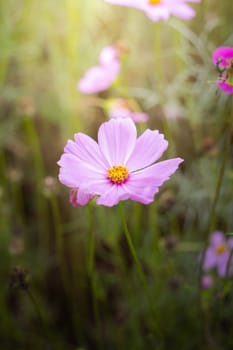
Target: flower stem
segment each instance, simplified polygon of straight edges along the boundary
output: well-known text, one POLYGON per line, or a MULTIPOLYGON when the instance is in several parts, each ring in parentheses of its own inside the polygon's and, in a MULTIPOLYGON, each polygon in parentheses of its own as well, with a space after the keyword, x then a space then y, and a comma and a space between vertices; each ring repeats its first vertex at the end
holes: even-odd
POLYGON ((232 249, 229 256, 226 269, 226 282, 230 279, 231 267, 232 260, 233 256, 233 249, 232 249))
POLYGON ((157 333, 158 331, 158 327, 157 322, 155 316, 155 311, 153 298, 150 291, 142 266, 138 257, 132 240, 129 231, 126 221, 123 204, 120 201, 119 206, 121 219, 125 236, 132 256, 136 266, 138 274, 141 280, 148 302, 153 313, 154 318, 154 324, 156 328, 157 333))
POLYGON ((201 287, 201 283, 200 282, 202 275, 203 266, 205 259, 207 247, 208 247, 209 237, 215 225, 216 221, 216 217, 215 213, 220 194, 221 189, 224 177, 225 170, 229 153, 230 149, 231 141, 231 128, 227 125, 226 135, 225 148, 224 146, 223 157, 221 167, 220 169, 218 178, 215 192, 213 201, 210 212, 209 219, 207 225, 205 237, 206 237, 203 253, 201 257, 199 272, 199 287, 201 287))
MULTIPOLYGON (((95 242, 94 225, 93 212, 92 203, 88 203, 88 215, 90 227, 90 231, 89 250, 89 257, 87 271, 88 269, 88 275, 90 280, 91 286, 91 292, 94 315, 94 318, 96 323, 97 329, 101 330, 100 329, 100 317, 96 294, 95 272, 94 269, 95 263, 94 258, 95 254, 95 242)), ((101 343, 101 338, 102 337, 98 336, 99 348, 102 348, 101 343)))

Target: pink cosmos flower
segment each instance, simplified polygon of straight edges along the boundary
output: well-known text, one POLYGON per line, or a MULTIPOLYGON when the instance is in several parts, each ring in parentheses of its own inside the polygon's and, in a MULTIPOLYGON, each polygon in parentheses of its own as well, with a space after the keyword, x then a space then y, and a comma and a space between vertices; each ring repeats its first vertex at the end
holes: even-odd
MULTIPOLYGON (((204 262, 203 267, 203 271, 207 271, 215 267, 220 277, 225 277, 226 273, 227 266, 231 251, 233 247, 233 238, 231 238, 227 240, 222 232, 218 231, 214 231, 211 236, 210 241, 209 247, 207 248, 204 262)), ((232 261, 230 268, 230 275, 233 275, 233 263, 232 261)))
POLYGON ((183 161, 180 157, 155 163, 161 156, 168 146, 168 142, 164 138, 164 136, 157 131, 148 129, 137 139, 137 133, 135 125, 131 119, 122 119, 113 119, 101 125, 98 132, 98 143, 88 136, 82 133, 75 134, 74 141, 69 140, 64 149, 64 153, 61 157, 58 163, 60 167, 59 178, 61 183, 73 189, 78 189, 77 196, 75 200, 76 204, 85 205, 89 198, 96 196, 96 203, 100 205, 111 206, 118 204, 119 201, 130 199, 146 204, 150 203, 154 200, 154 196, 158 191, 160 186, 175 172, 179 165, 183 161))
POLYGON ((216 65, 220 75, 216 85, 220 87, 221 90, 228 94, 232 94, 233 92, 233 47, 219 47, 213 52, 212 61, 214 65, 216 65))
POLYGON ((113 4, 125 6, 132 7, 139 9, 145 12, 148 17, 153 21, 163 20, 167 20, 171 15, 187 20, 191 19, 195 15, 195 11, 189 6, 186 3, 190 2, 197 3, 202 0, 105 0, 105 1, 113 4))
POLYGON ((134 122, 138 123, 140 122, 144 122, 148 121, 149 117, 146 113, 138 112, 134 111, 131 107, 129 102, 125 100, 121 99, 114 99, 110 104, 110 106, 109 117, 117 119, 118 118, 131 118, 134 122))
POLYGON ((121 67, 119 47, 117 46, 113 46, 105 47, 101 52, 99 58, 99 65, 93 67, 88 70, 78 83, 78 87, 81 92, 89 94, 98 92, 106 90, 116 79, 120 72, 121 67))

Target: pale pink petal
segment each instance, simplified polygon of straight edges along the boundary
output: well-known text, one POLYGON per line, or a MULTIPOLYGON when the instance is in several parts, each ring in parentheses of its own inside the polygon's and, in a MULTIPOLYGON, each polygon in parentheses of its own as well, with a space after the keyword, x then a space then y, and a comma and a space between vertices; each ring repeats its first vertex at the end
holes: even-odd
POLYGON ((111 189, 113 185, 109 179, 108 180, 106 176, 104 178, 100 179, 90 179, 84 182, 80 185, 80 190, 82 190, 82 192, 91 193, 94 195, 100 196, 101 195, 107 192, 111 189))
POLYGON ((133 150, 135 146, 137 133, 135 125, 131 119, 111 119, 109 122, 103 123, 99 129, 98 136, 98 141, 101 151, 107 160, 110 166, 117 165, 125 165, 133 150))
POLYGON ((70 193, 70 197, 69 200, 72 205, 76 207, 79 206, 84 206, 89 203, 89 201, 94 197, 91 195, 81 191, 78 189, 71 189, 70 193))
POLYGON ((89 94, 95 93, 106 90, 116 79, 118 76, 120 72, 120 68, 121 68, 120 62, 116 61, 113 61, 111 65, 105 66, 95 66, 89 69, 85 74, 81 80, 79 80, 78 85, 79 90, 84 93, 89 94))
POLYGON ((163 184, 177 169, 179 165, 179 164, 183 162, 183 159, 179 158, 175 158, 163 161, 162 161, 152 165, 137 172, 130 174, 130 176, 134 176, 138 178, 141 181, 145 181, 146 185, 150 187, 151 186, 155 186, 157 187, 163 184))
POLYGON ((233 246, 233 237, 229 238, 227 242, 228 242, 228 245, 232 250, 233 246))
POLYGON ((160 134, 157 130, 153 131, 148 129, 137 139, 135 147, 127 163, 127 167, 132 171, 141 169, 150 165, 160 158, 165 150, 167 149, 168 143, 164 138, 164 135, 160 134))
POLYGON ((149 18, 153 21, 157 21, 161 19, 167 21, 171 14, 186 20, 190 19, 194 16, 195 12, 191 8, 184 3, 187 2, 200 2, 200 0, 164 0, 159 4, 150 4, 148 0, 104 0, 107 2, 118 5, 133 7, 144 11, 149 18))
POLYGON ((111 65, 113 61, 117 60, 116 48, 113 46, 110 46, 103 48, 99 56, 99 63, 102 65, 111 65))
POLYGON ((125 183, 122 186, 124 190, 129 196, 130 199, 133 200, 140 202, 144 204, 148 204, 152 202, 153 202, 155 193, 159 192, 158 191, 158 187, 154 184, 150 186, 151 187, 145 185, 146 181, 141 181, 135 176, 130 175, 130 180, 125 183))
POLYGON ((155 6, 145 5, 145 6, 144 10, 147 16, 153 21, 157 21, 161 19, 164 20, 168 20, 170 13, 169 8, 164 5, 159 5, 155 6))
POLYGON ((71 154, 67 153, 63 154, 57 164, 62 168, 60 168, 59 177, 60 182, 69 187, 74 188, 79 188, 82 183, 86 181, 95 181, 100 180, 105 178, 105 173, 100 170, 95 168, 89 164, 80 161, 78 158, 71 154))
POLYGON ((125 6, 130 7, 141 8, 141 4, 143 5, 148 1, 146 0, 137 1, 133 0, 105 0, 105 2, 106 2, 117 5, 125 6))
POLYGON ((219 262, 218 262, 217 266, 217 270, 220 277, 225 277, 227 270, 227 266, 229 255, 230 254, 224 254, 224 258, 223 256, 219 262))
POLYGON ((226 242, 225 235, 224 236, 223 232, 219 231, 215 231, 211 234, 210 243, 213 247, 219 246, 218 245, 226 242))
POLYGON ((131 111, 129 109, 123 108, 113 108, 109 113, 109 117, 112 118, 116 118, 114 119, 121 118, 131 118, 131 111))
POLYGON ((132 120, 137 123, 138 122, 147 122, 149 120, 149 116, 145 113, 135 112, 133 112, 131 116, 132 120))
POLYGON ((194 17, 195 15, 195 11, 190 7, 184 4, 178 4, 174 6, 173 6, 171 10, 171 14, 177 17, 181 18, 185 20, 188 20, 194 17))
POLYGON ((90 164, 94 167, 96 168, 107 169, 108 165, 105 159, 100 151, 99 146, 92 138, 82 133, 78 133, 74 135, 75 142, 69 140, 66 145, 64 149, 65 154, 66 153, 70 153, 76 156, 77 158, 90 164))
POLYGON ((95 66, 90 68, 80 80, 79 79, 78 86, 79 90, 83 93, 90 94, 105 90, 109 87, 109 78, 106 74, 104 67, 99 66, 95 66))
POLYGON ((106 206, 111 207, 118 204, 120 200, 125 200, 130 198, 130 195, 124 191, 123 187, 118 185, 112 185, 108 192, 105 192, 104 194, 97 198, 96 202, 98 205, 102 205, 106 206))
POLYGON ((207 248, 205 256, 205 260, 203 266, 203 270, 206 271, 207 271, 215 267, 217 263, 217 260, 215 251, 211 248, 207 248))

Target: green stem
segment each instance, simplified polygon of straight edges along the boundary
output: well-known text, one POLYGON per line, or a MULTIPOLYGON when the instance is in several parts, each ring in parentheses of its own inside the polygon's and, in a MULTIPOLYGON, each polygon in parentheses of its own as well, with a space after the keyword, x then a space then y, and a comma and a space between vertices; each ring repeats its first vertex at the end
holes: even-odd
POLYGON ((233 253, 233 249, 232 249, 229 256, 226 269, 226 283, 230 278, 230 272, 231 272, 230 270, 232 261, 233 253))
POLYGON ((58 204, 55 197, 52 195, 51 194, 50 200, 53 218, 55 234, 55 249, 57 260, 60 266, 63 266, 63 241, 62 227, 60 218, 60 214, 58 204))
POLYGON ((126 221, 123 204, 120 201, 119 206, 120 214, 123 227, 123 229, 127 242, 132 256, 136 266, 137 271, 142 283, 149 304, 154 317, 154 324, 156 328, 157 333, 158 331, 158 327, 156 319, 157 318, 155 314, 154 301, 149 288, 143 269, 138 257, 132 240, 130 235, 126 221))
POLYGON ((35 185, 37 218, 37 222, 39 235, 40 244, 42 250, 48 249, 48 236, 47 232, 48 226, 48 214, 46 202, 41 192, 41 186, 43 182, 44 178, 44 165, 38 135, 34 121, 32 117, 24 117, 24 127, 27 138, 28 145, 31 152, 31 156, 33 169, 33 173, 35 180, 35 185))
MULTIPOLYGON (((166 96, 165 97, 166 85, 166 79, 163 62, 162 45, 162 38, 161 23, 155 23, 153 29, 154 27, 154 42, 155 62, 156 72, 157 80, 156 78, 158 92, 159 94, 159 103, 162 108, 165 104, 166 96)), ((164 134, 170 145, 168 152, 170 156, 171 153, 172 155, 172 149, 171 147, 173 143, 172 140, 173 139, 170 125, 168 120, 166 116, 162 115, 162 125, 164 134)))
MULTIPOLYGON (((100 329, 100 316, 99 311, 96 294, 95 272, 94 267, 95 267, 95 263, 94 259, 95 255, 95 240, 94 227, 94 223, 93 212, 92 203, 88 203, 88 217, 90 226, 90 230, 89 251, 88 272, 88 274, 91 285, 91 289, 92 301, 94 313, 94 318, 96 323, 97 329, 101 330, 100 329)), ((98 336, 99 348, 102 348, 101 343, 101 338, 102 337, 98 336)), ((99 331, 97 334, 99 335, 99 331)))
POLYGON ((67 298, 67 301, 70 312, 72 319, 74 330, 75 333, 79 327, 78 320, 78 313, 77 308, 75 302, 77 302, 77 297, 75 288, 70 288, 70 281, 68 273, 67 264, 64 253, 64 248, 63 231, 62 224, 60 218, 60 212, 57 200, 52 193, 50 198, 50 202, 51 206, 53 219, 55 234, 55 252, 58 266, 60 270, 61 278, 63 284, 64 292, 67 298))
POLYGON ((159 95, 160 104, 163 105, 164 103, 165 98, 164 93, 165 79, 163 66, 162 62, 163 60, 161 42, 161 32, 160 27, 161 23, 158 23, 154 24, 153 22, 154 30, 154 44, 155 58, 155 62, 157 79, 157 83, 159 95))
POLYGON ((203 265, 205 260, 207 247, 209 242, 209 237, 215 225, 216 221, 216 217, 215 213, 220 194, 221 189, 224 177, 225 170, 229 153, 230 149, 231 141, 231 128, 227 126, 227 131, 225 147, 223 153, 223 158, 216 186, 216 188, 213 201, 210 212, 209 219, 207 225, 205 237, 206 237, 203 253, 201 257, 200 265, 199 270, 199 287, 201 287, 201 283, 200 282, 202 275, 203 265))

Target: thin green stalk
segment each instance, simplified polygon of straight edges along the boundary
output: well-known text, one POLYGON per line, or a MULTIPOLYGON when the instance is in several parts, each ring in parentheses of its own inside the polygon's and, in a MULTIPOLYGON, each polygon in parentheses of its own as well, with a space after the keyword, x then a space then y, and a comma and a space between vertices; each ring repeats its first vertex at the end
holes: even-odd
POLYGON ((231 138, 231 129, 229 126, 226 131, 227 134, 226 137, 225 147, 223 153, 223 157, 221 166, 216 186, 213 202, 211 208, 206 230, 205 235, 205 242, 203 252, 200 263, 199 270, 199 287, 201 287, 201 283, 200 282, 202 275, 202 270, 206 255, 206 251, 208 246, 209 241, 209 237, 215 225, 216 221, 216 209, 219 198, 222 185, 224 177, 225 170, 229 153, 230 152, 231 138))
MULTIPOLYGON (((154 45, 155 59, 156 75, 157 79, 156 79, 159 96, 160 106, 162 107, 165 105, 166 99, 165 93, 166 89, 166 85, 165 66, 163 63, 162 42, 162 38, 161 23, 155 23, 153 29, 154 27, 154 45)), ((172 134, 170 126, 168 120, 166 116, 163 116, 162 120, 163 130, 164 134, 170 145, 169 150, 168 149, 169 154, 172 154, 172 147, 171 149, 172 141, 172 134)))
POLYGON ((60 218, 60 212, 56 198, 51 193, 50 201, 52 212, 54 226, 55 234, 55 251, 58 265, 60 269, 61 277, 63 283, 64 291, 67 297, 68 306, 69 306, 72 319, 74 327, 74 334, 79 327, 77 317, 77 308, 73 304, 77 299, 77 295, 74 295, 75 291, 75 288, 70 288, 70 284, 68 275, 67 266, 67 262, 65 261, 64 248, 63 250, 64 245, 63 236, 62 224, 60 218))
POLYGON ((123 204, 120 201, 119 206, 120 214, 124 233, 130 250, 132 256, 136 266, 137 271, 142 283, 149 304, 154 317, 154 325, 156 329, 157 333, 158 332, 157 317, 155 319, 155 312, 154 301, 149 288, 144 272, 142 266, 138 257, 132 240, 128 228, 126 221, 123 204))
POLYGON ((52 194, 50 197, 51 208, 52 210, 53 219, 55 234, 55 249, 57 260, 60 266, 62 267, 64 265, 63 242, 63 235, 61 222, 60 218, 60 214, 58 204, 55 197, 52 194))
POLYGON ((33 168, 33 173, 35 180, 35 190, 36 202, 37 218, 37 222, 41 247, 44 251, 45 248, 48 249, 48 242, 46 229, 48 225, 47 205, 45 199, 42 195, 41 190, 41 186, 44 179, 44 167, 43 160, 40 147, 40 144, 36 128, 34 124, 33 117, 25 117, 24 122, 24 127, 28 142, 28 146, 31 151, 32 162, 33 168))
POLYGON ((88 274, 90 281, 91 285, 91 289, 92 301, 94 313, 94 318, 96 323, 97 329, 99 332, 97 332, 99 345, 99 348, 102 348, 101 339, 102 338, 99 333, 100 332, 100 317, 98 305, 96 295, 95 271, 95 263, 94 259, 95 253, 95 242, 94 223, 93 212, 92 203, 88 203, 88 216, 90 227, 89 251, 88 270, 88 274))
POLYGON ((233 249, 232 249, 229 256, 226 269, 226 283, 230 278, 231 266, 233 255, 233 249))
POLYGON ((154 24, 153 22, 154 34, 154 44, 155 58, 155 62, 157 81, 158 90, 159 92, 160 104, 163 105, 165 101, 164 91, 165 85, 165 80, 163 62, 162 48, 161 44, 162 40, 161 35, 161 31, 160 29, 161 23, 158 23, 154 24))

